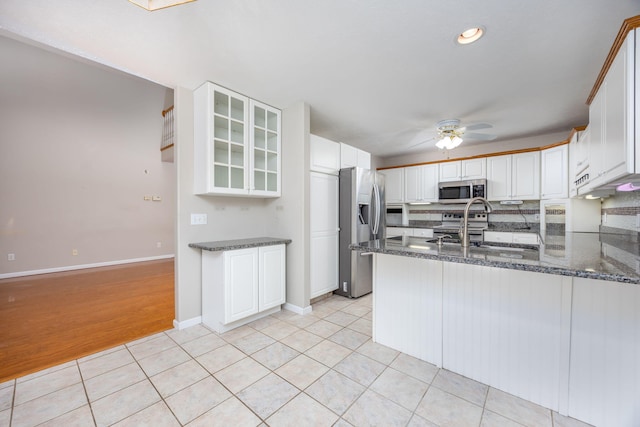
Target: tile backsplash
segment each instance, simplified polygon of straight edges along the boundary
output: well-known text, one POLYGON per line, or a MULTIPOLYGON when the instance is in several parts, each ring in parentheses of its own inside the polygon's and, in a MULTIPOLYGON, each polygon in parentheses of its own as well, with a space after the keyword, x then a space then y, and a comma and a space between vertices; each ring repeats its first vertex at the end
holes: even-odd
MULTIPOLYGON (((512 227, 519 228, 518 226, 529 227, 532 229, 539 229, 539 221, 540 205, 539 201, 526 201, 521 205, 502 205, 498 202, 492 202, 493 211, 489 216, 489 221, 490 225, 498 227, 507 224, 512 227)), ((409 225, 430 225, 431 222, 437 222, 442 221, 442 213, 463 213, 464 209, 464 204, 431 204, 429 205, 408 205, 407 209, 409 225)), ((473 205, 472 210, 480 210, 483 208, 479 205, 473 205)))
POLYGON ((636 232, 640 232, 640 190, 633 192, 616 192, 614 196, 604 199, 601 211, 601 223, 604 231, 609 231, 611 228, 636 232))

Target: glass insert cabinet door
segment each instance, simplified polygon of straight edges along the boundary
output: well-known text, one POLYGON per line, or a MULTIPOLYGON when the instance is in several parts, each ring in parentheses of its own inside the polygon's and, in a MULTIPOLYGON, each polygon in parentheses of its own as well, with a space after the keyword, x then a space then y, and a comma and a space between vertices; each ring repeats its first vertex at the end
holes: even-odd
POLYGON ((252 180, 251 191, 257 194, 270 195, 276 196, 280 194, 280 180, 281 158, 280 152, 281 144, 281 135, 280 128, 281 124, 280 115, 280 111, 274 108, 256 101, 250 100, 250 108, 252 121, 251 128, 252 128, 250 136, 252 140, 252 180))
POLYGON ((213 146, 211 151, 214 157, 208 161, 213 161, 213 172, 210 176, 211 186, 217 189, 243 190, 247 188, 247 164, 246 160, 248 135, 248 99, 228 90, 215 86, 213 90, 212 100, 213 106, 211 111, 213 115, 210 119, 213 124, 213 138, 210 142, 213 146))

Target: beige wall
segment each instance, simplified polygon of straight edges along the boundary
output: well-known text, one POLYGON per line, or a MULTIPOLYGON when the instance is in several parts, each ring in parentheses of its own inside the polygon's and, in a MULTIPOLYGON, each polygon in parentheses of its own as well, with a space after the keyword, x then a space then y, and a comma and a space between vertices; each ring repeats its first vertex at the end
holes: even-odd
POLYGON ((0 202, 0 277, 79 266, 173 255, 174 249, 175 164, 162 162, 159 149, 162 130, 162 111, 173 97, 172 90, 129 75, 0 36, 3 64, 0 68, 0 202), (143 201, 145 195, 162 197, 161 202, 143 201), (15 254, 15 261, 8 261, 8 254, 15 254))

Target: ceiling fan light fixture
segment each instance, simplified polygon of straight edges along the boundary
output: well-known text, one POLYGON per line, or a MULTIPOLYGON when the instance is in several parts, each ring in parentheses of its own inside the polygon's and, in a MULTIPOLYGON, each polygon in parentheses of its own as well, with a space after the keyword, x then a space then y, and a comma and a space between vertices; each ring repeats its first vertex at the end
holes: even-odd
POLYGON ((463 141, 463 139, 458 136, 452 135, 450 136, 445 136, 440 139, 436 144, 437 147, 441 149, 445 149, 449 150, 455 148, 460 145, 463 141))
POLYGON ((473 27, 464 31, 458 35, 457 40, 458 43, 464 45, 472 43, 480 39, 484 34, 484 29, 481 27, 473 27))

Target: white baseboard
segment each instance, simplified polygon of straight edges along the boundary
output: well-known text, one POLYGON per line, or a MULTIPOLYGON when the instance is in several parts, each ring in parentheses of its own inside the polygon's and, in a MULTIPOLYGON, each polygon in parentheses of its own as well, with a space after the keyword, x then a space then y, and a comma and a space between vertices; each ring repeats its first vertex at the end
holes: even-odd
POLYGON ((167 255, 130 259, 121 260, 79 265, 59 267, 27 271, 0 274, 0 279, 20 277, 34 275, 69 271, 93 268, 127 264, 141 262, 175 258, 174 254, 167 255))
POLYGON ((197 317, 179 322, 175 319, 173 321, 173 325, 175 329, 182 330, 189 327, 197 325, 202 323, 202 318, 203 317, 199 316, 197 317))
POLYGON ((309 314, 312 312, 312 308, 313 307, 309 306, 303 308, 289 303, 285 303, 283 306, 284 309, 294 312, 294 313, 302 315, 309 314))

